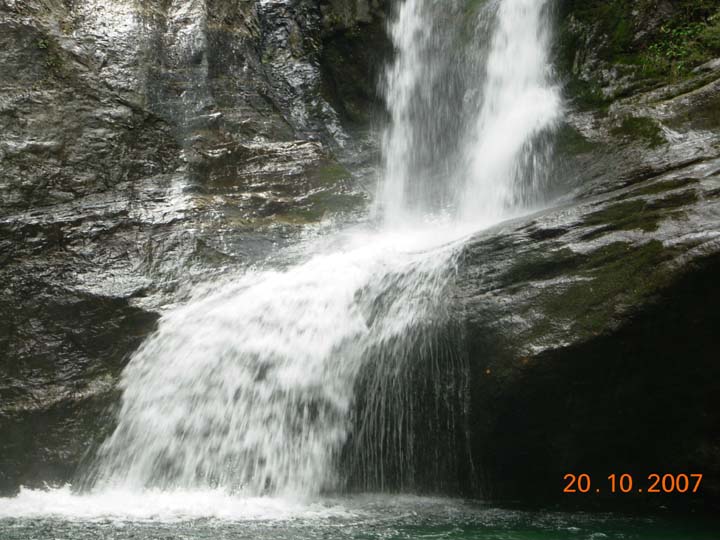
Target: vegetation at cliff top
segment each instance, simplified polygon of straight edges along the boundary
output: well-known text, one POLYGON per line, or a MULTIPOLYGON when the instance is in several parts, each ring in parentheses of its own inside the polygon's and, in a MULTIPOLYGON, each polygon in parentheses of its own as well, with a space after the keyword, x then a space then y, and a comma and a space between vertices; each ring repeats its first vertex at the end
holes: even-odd
MULTIPOLYGON (((593 0, 589 2, 582 0, 566 0, 563 5, 562 15, 572 14, 574 19, 586 27, 596 28, 598 32, 606 37, 605 42, 596 52, 600 59, 622 66, 635 67, 637 77, 649 79, 678 79, 689 73, 694 67, 720 55, 720 4, 715 0, 673 0, 668 4, 662 4, 657 0, 593 0), (660 8, 670 5, 670 10, 666 12, 660 8)), ((564 62, 568 67, 572 65, 573 57, 581 44, 567 19, 562 29, 564 62)))
POLYGON ((689 69, 706 61, 720 53, 720 10, 701 22, 686 22, 679 25, 668 24, 661 27, 658 39, 647 47, 640 57, 641 64, 645 73, 654 74, 670 73, 676 76, 686 73, 689 69))

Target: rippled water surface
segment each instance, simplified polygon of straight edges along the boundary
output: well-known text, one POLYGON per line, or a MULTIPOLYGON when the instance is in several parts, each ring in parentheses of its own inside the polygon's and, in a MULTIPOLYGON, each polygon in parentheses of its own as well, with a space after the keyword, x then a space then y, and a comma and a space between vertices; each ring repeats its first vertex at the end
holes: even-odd
POLYGON ((368 496, 300 503, 281 499, 233 498, 215 492, 185 493, 150 492, 140 495, 113 493, 83 497, 72 495, 68 489, 48 492, 25 491, 15 499, 0 499, 0 536, 3 540, 28 539, 78 540, 93 539, 181 539, 185 540, 258 539, 276 540, 331 539, 486 539, 490 540, 569 539, 714 540, 720 538, 720 527, 709 519, 651 518, 626 517, 607 514, 536 512, 492 508, 480 503, 455 500, 412 497, 368 496))

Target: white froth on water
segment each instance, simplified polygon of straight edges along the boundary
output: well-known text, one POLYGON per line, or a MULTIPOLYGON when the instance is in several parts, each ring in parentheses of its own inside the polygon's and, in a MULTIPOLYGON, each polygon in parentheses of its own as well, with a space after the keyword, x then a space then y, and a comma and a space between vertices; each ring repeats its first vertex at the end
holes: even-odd
POLYGON ((223 490, 176 490, 172 491, 156 490, 136 491, 117 489, 109 489, 102 492, 82 495, 73 492, 70 486, 60 488, 41 490, 22 489, 15 498, 0 499, 0 519, 14 519, 53 518, 82 521, 158 521, 162 522, 187 521, 198 519, 216 519, 224 521, 280 521, 302 519, 308 520, 351 517, 355 515, 336 501, 316 502, 278 497, 236 497, 223 490))

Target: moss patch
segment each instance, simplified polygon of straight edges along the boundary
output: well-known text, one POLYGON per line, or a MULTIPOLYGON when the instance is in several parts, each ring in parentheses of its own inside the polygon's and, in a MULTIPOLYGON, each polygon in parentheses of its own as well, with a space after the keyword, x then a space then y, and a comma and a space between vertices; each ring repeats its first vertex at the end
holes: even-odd
POLYGON ((299 225, 313 223, 320 221, 327 216, 340 213, 351 212, 360 208, 366 203, 366 199, 362 194, 350 193, 335 193, 327 191, 320 191, 309 196, 302 202, 304 203, 290 209, 286 212, 275 214, 272 219, 282 223, 299 225))
POLYGON ((657 230, 661 221, 668 219, 678 219, 685 214, 681 211, 668 211, 673 209, 687 206, 696 202, 698 198, 695 190, 691 189, 678 194, 650 202, 641 199, 628 201, 615 204, 587 216, 583 222, 584 225, 599 228, 583 236, 584 240, 594 239, 610 232, 625 230, 639 230, 650 232, 657 230))
MULTIPOLYGON (((591 214, 585 218, 583 225, 591 227, 603 226, 602 232, 633 229, 637 228, 642 230, 651 231, 657 229, 657 222, 653 219, 650 220, 642 219, 642 215, 646 208, 646 203, 642 200, 634 200, 620 203, 613 205, 591 214)), ((584 237, 594 238, 601 235, 600 234, 592 233, 584 237)))
POLYGON ((650 185, 636 189, 631 192, 631 196, 636 196, 655 195, 670 191, 676 190, 690 185, 699 183, 697 179, 689 178, 680 178, 668 180, 653 183, 650 185))
POLYGON ((547 255, 520 260, 500 278, 503 284, 564 278, 571 282, 565 286, 561 284, 542 287, 536 299, 526 306, 523 315, 534 321, 523 340, 530 342, 541 341, 555 334, 560 326, 563 333, 567 332, 567 324, 571 325, 570 331, 580 338, 599 335, 611 328, 613 319, 619 309, 644 304, 648 296, 666 286, 672 278, 672 272, 666 271, 665 264, 675 258, 682 248, 666 248, 660 240, 654 240, 638 246, 627 242, 615 242, 586 254, 579 254, 566 249, 552 251, 547 255))
POLYGON ((335 185, 340 182, 350 180, 352 177, 348 169, 336 162, 330 162, 319 167, 308 175, 313 185, 321 185, 325 186, 330 185, 335 185))
POLYGON ((590 152, 595 149, 597 145, 586 138, 576 129, 572 126, 568 124, 564 124, 557 130, 555 142, 557 151, 562 155, 577 155, 590 152))
POLYGON ((621 137, 628 138, 634 141, 638 140, 642 141, 651 148, 655 148, 664 144, 667 142, 659 125, 654 120, 644 117, 625 117, 619 126, 614 127, 611 131, 612 134, 621 137))
POLYGON ((519 284, 529 281, 540 281, 550 279, 577 268, 580 263, 582 256, 567 248, 551 251, 545 255, 535 254, 517 259, 510 269, 503 274, 499 279, 501 286, 505 286, 519 284))
POLYGON ((665 248, 660 241, 654 240, 640 246, 620 242, 608 245, 588 255, 579 268, 579 276, 588 279, 572 285, 560 294, 549 296, 542 302, 545 312, 552 319, 571 320, 579 331, 593 334, 603 330, 620 305, 632 306, 640 303, 640 299, 667 284, 668 277, 661 267, 676 254, 673 250, 665 248))

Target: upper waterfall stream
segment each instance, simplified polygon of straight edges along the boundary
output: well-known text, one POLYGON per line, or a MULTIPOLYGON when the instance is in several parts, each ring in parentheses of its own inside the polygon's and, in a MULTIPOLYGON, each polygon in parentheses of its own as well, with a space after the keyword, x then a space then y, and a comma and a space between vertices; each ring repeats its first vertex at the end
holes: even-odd
MULTIPOLYGON (((346 443, 354 434, 355 444, 384 445, 373 466, 381 468, 389 453, 410 454, 413 420, 382 424, 369 410, 355 420, 374 425, 352 425, 359 373, 369 365, 372 391, 383 397, 366 400, 365 407, 381 407, 410 418, 409 402, 398 397, 399 375, 413 360, 409 351, 435 347, 433 331, 442 324, 444 292, 453 269, 454 239, 531 207, 541 199, 541 180, 547 148, 540 139, 560 116, 559 92, 552 84, 547 60, 548 28, 546 1, 504 0, 483 6, 471 37, 440 15, 440 11, 464 9, 464 3, 409 0, 400 5, 390 31, 397 53, 382 82, 392 120, 383 137, 383 174, 377 201, 382 223, 379 229, 355 234, 333 252, 307 253, 306 261, 284 270, 252 270, 234 280, 201 288, 190 302, 164 315, 157 330, 134 355, 121 377, 122 398, 117 427, 101 447, 89 477, 94 490, 163 488, 168 489, 220 488, 249 495, 278 494, 309 495, 337 488, 345 480, 336 467, 346 443)), ((379 472, 378 484, 383 485, 385 473, 379 472)))
POLYGON ((435 2, 429 0, 407 0, 400 7, 390 31, 397 53, 395 60, 388 68, 382 85, 391 118, 383 138, 383 158, 384 172, 377 199, 386 223, 392 225, 426 222, 429 215, 439 215, 454 223, 471 228, 482 228, 537 207, 544 202, 547 167, 551 146, 546 136, 561 117, 562 109, 559 88, 554 84, 548 56, 550 35, 549 2, 542 0, 493 0, 486 2, 470 21, 461 21, 467 12, 467 1, 435 2))

